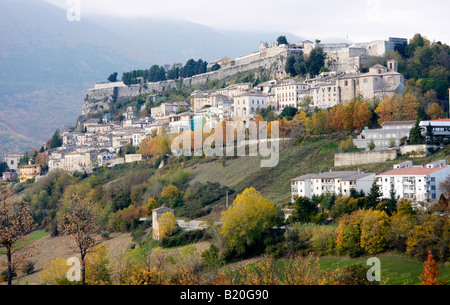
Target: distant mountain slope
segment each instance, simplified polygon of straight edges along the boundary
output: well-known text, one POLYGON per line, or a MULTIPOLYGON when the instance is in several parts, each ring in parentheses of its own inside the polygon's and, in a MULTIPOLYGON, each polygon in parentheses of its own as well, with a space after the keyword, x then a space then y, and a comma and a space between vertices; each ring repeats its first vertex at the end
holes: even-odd
POLYGON ((156 62, 159 64, 170 64, 176 62, 185 63, 187 60, 192 58, 196 59, 200 58, 209 62, 219 59, 226 56, 232 58, 240 56, 250 52, 258 50, 259 42, 264 41, 270 42, 275 41, 279 35, 286 35, 291 42, 302 40, 301 38, 289 33, 253 32, 215 29, 202 25, 183 20, 138 18, 133 19, 93 16, 87 16, 93 21, 112 31, 124 39, 128 39, 138 47, 149 53, 154 54, 163 61, 156 62))
POLYGON ((0 0, 0 156, 6 153, 19 150, 23 151, 34 146, 39 146, 49 138, 55 129, 75 124, 77 116, 81 114, 81 109, 86 90, 92 87, 94 83, 104 81, 113 72, 118 72, 120 77, 122 72, 138 69, 147 69, 153 64, 171 64, 175 62, 185 63, 190 58, 212 61, 227 56, 232 58, 257 50, 260 41, 275 41, 280 34, 286 35, 292 41, 301 39, 290 34, 276 33, 252 33, 214 30, 208 27, 186 21, 166 20, 102 18, 95 16, 82 16, 81 22, 68 22, 66 10, 42 0, 0 0), (13 141, 15 145, 1 145, 13 141))

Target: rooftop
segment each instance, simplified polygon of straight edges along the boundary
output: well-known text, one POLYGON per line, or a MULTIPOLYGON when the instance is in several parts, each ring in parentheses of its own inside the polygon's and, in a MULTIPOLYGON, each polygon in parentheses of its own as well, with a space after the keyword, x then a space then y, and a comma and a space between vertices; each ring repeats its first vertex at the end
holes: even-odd
POLYGON ((445 166, 432 168, 428 168, 423 166, 413 166, 411 167, 405 168, 407 167, 395 169, 379 174, 382 176, 423 176, 431 174, 436 172, 442 170, 450 168, 450 166, 445 166))
POLYGON ((343 180, 357 180, 370 175, 374 175, 371 173, 367 173, 356 171, 331 171, 329 172, 325 172, 317 174, 307 174, 291 180, 292 181, 304 181, 310 179, 333 179, 340 178, 343 180))

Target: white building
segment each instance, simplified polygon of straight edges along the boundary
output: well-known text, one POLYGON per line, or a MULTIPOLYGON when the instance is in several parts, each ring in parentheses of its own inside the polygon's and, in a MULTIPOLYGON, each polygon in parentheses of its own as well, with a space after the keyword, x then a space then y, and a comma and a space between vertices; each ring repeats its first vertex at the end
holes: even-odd
POLYGON ((422 128, 423 132, 422 134, 425 136, 427 131, 427 127, 430 126, 433 128, 433 135, 436 136, 440 136, 449 138, 450 136, 450 119, 436 119, 438 120, 421 121, 419 125, 422 128))
POLYGON ((366 173, 358 171, 337 171, 335 172, 331 171, 317 174, 308 174, 291 180, 291 199, 293 203, 296 197, 306 197, 311 198, 314 196, 319 196, 323 194, 333 194, 346 196, 350 195, 350 191, 354 189, 359 192, 362 190, 367 194, 376 178, 376 174, 372 173, 366 173))
POLYGON ((394 165, 394 169, 377 176, 377 183, 379 186, 383 198, 390 198, 391 189, 394 190, 398 198, 412 199, 414 201, 428 201, 433 202, 437 201, 442 193, 439 189, 440 183, 444 181, 450 174, 450 166, 448 166, 445 160, 442 160, 418 166, 414 166, 411 160, 394 165))
POLYGON ((24 154, 6 154, 5 157, 5 161, 7 164, 9 169, 14 171, 18 171, 18 164, 21 158, 24 157, 24 154))
POLYGON ((98 165, 99 167, 103 167, 106 164, 111 162, 111 160, 113 160, 115 155, 107 151, 103 151, 105 152, 101 152, 97 157, 98 161, 98 165))
POLYGON ((318 83, 312 85, 310 90, 310 94, 313 100, 313 104, 312 107, 318 107, 316 108, 326 109, 334 106, 340 103, 340 89, 337 81, 335 80, 330 82, 318 83))
POLYGON ((264 94, 251 92, 250 92, 234 97, 234 105, 235 117, 246 118, 250 116, 253 116, 257 114, 258 109, 262 109, 267 108, 267 98, 264 94))
POLYGON ((358 148, 364 148, 369 151, 369 145, 372 141, 375 145, 375 150, 386 150, 390 148, 393 141, 396 143, 393 147, 398 147, 400 144, 402 138, 409 138, 410 131, 414 127, 415 121, 392 121, 390 122, 384 122, 381 129, 371 129, 363 130, 360 135, 358 135, 356 139, 353 140, 354 145, 358 148))
POLYGON ((275 95, 275 103, 277 107, 276 110, 282 111, 286 107, 291 107, 298 108, 302 98, 308 93, 308 85, 305 83, 296 81, 292 79, 284 81, 281 84, 277 85, 273 88, 275 95))

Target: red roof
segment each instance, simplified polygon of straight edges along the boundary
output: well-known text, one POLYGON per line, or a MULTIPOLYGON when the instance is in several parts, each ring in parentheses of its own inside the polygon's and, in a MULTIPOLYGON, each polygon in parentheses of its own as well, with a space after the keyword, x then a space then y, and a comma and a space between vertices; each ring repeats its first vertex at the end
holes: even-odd
POLYGON ((450 166, 446 166, 440 167, 430 168, 419 166, 412 166, 414 167, 404 168, 394 169, 383 173, 379 175, 387 176, 400 175, 405 176, 410 175, 414 176, 415 175, 428 175, 433 173, 450 167, 450 166))
POLYGON ((427 120, 424 122, 450 122, 450 119, 448 118, 444 119, 439 119, 431 120, 427 120))

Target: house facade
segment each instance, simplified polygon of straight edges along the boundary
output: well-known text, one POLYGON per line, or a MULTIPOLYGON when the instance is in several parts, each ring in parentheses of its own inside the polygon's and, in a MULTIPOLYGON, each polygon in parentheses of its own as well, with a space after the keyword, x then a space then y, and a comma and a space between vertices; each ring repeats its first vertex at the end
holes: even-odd
POLYGON ((366 173, 358 171, 337 171, 335 172, 331 171, 317 174, 308 174, 291 180, 291 199, 293 203, 296 197, 306 197, 311 198, 314 196, 319 196, 325 194, 333 194, 346 196, 350 195, 351 190, 362 191, 368 193, 377 175, 373 173, 366 173))
POLYGON ((377 176, 377 183, 382 193, 382 198, 390 198, 391 190, 394 190, 397 198, 401 198, 410 199, 414 201, 423 201, 436 202, 442 193, 439 189, 440 183, 444 181, 450 174, 450 168, 445 160, 441 160, 426 164, 414 166, 411 160, 394 165, 394 169, 383 173, 377 176))

